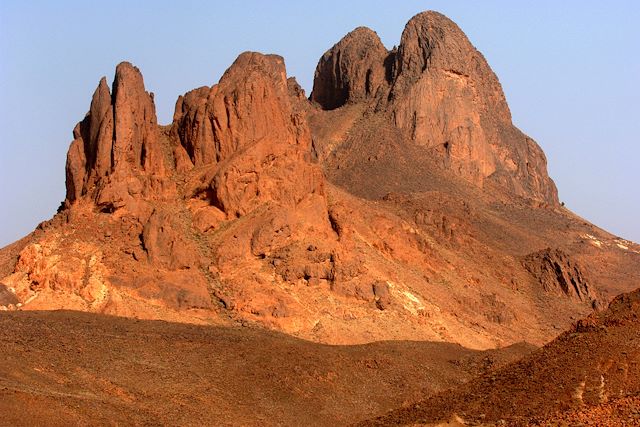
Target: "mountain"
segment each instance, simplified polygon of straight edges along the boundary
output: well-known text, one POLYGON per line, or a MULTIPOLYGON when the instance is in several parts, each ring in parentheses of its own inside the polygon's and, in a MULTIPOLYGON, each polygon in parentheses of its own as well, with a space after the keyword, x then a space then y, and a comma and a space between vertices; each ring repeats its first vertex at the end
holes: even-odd
POLYGON ((126 61, 118 65, 112 86, 101 78, 86 116, 75 126, 66 164, 66 197, 57 214, 26 237, 0 251, 0 306, 9 311, 68 309, 130 317, 227 326, 239 324, 269 328, 320 343, 351 344, 393 339, 446 341, 481 350, 523 341, 543 345, 575 320, 599 308, 617 294, 640 287, 640 247, 596 227, 566 209, 559 201, 540 146, 514 126, 500 83, 485 60, 456 25, 438 12, 423 12, 408 21, 398 47, 388 51, 373 30, 360 27, 348 34, 320 58, 309 99, 293 78, 288 78, 283 57, 250 52, 241 54, 215 85, 195 89, 178 98, 172 124, 158 126, 152 92, 148 92, 140 70, 126 61))

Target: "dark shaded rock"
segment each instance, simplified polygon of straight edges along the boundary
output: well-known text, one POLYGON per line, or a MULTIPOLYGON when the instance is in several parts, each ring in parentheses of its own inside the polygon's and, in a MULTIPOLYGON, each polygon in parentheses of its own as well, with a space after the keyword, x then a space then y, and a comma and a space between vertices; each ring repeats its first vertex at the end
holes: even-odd
POLYGON ((560 249, 554 249, 549 248, 527 255, 523 261, 523 265, 529 272, 540 284, 545 292, 559 295, 563 295, 589 303, 595 308, 600 307, 601 303, 595 289, 590 282, 585 272, 585 268, 560 249))
POLYGON ((380 310, 384 310, 389 308, 392 302, 389 286, 386 281, 375 281, 372 286, 376 305, 380 310))
POLYGON ((359 27, 348 34, 322 56, 316 68, 311 100, 318 103, 325 109, 333 109, 341 106, 348 102, 355 102, 374 97, 380 88, 386 84, 384 62, 388 54, 386 49, 375 32, 365 27, 359 27))

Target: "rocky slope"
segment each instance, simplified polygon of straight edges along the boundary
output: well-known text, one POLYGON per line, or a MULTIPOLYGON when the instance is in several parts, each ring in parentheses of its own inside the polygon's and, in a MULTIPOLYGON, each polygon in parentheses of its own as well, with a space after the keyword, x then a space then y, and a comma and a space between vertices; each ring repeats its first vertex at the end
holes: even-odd
POLYGON ((352 346, 330 346, 301 340, 279 333, 251 328, 198 326, 156 321, 143 321, 95 314, 62 311, 0 313, 0 347, 4 356, 0 368, 0 426, 128 425, 243 426, 347 425, 458 384, 486 371, 497 368, 532 351, 533 347, 522 343, 500 350, 474 351, 449 343, 411 342, 383 342, 352 346))
POLYGON ((433 157, 447 169, 480 187, 491 184, 504 191, 553 205, 559 204, 554 183, 547 175, 545 157, 538 145, 512 125, 510 112, 500 84, 484 58, 472 45, 458 26, 440 13, 426 12, 417 15, 410 20, 403 31, 399 47, 389 53, 374 32, 365 28, 359 28, 348 34, 322 57, 318 65, 311 99, 327 110, 368 99, 375 100, 375 112, 388 116, 387 122, 397 127, 405 138, 422 148, 422 157, 433 157))
POLYGON ((241 54, 216 85, 191 90, 177 100, 173 123, 159 127, 153 101, 139 70, 127 62, 118 65, 111 90, 103 78, 94 93, 87 116, 75 127, 67 162, 67 195, 59 213, 22 240, 0 250, 0 306, 8 310, 66 309, 195 323, 260 325, 324 343, 359 343, 385 339, 411 339, 456 342, 474 348, 488 348, 526 340, 540 345, 614 295, 640 286, 640 247, 595 227, 561 206, 539 145, 514 127, 500 84, 483 57, 454 23, 436 12, 424 12, 409 20, 398 48, 388 52, 372 29, 356 28, 320 58, 310 99, 287 73, 282 57, 249 52, 241 54))
POLYGON ((469 423, 521 425, 554 425, 561 421, 570 421, 572 426, 590 414, 597 425, 637 425, 640 421, 640 414, 637 410, 640 396, 640 290, 616 297, 605 311, 593 314, 577 322, 572 328, 544 347, 519 361, 484 375, 453 390, 442 393, 429 399, 392 412, 374 421, 362 425, 392 425, 436 422, 456 417, 469 423))

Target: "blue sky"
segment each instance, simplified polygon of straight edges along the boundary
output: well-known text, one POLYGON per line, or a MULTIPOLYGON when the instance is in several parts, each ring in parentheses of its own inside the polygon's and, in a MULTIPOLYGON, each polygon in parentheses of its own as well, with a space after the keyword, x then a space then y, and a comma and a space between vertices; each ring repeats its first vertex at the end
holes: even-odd
POLYGON ((214 84, 241 51, 251 50, 284 55, 288 70, 307 90, 311 89, 314 68, 321 54, 354 27, 364 25, 376 30, 388 48, 398 43, 405 22, 419 11, 435 9, 455 20, 487 59, 503 85, 516 125, 540 143, 548 157, 550 173, 559 187, 560 198, 576 213, 617 235, 640 242, 640 42, 640 1, 401 1, 256 1, 121 1, 99 2, 73 1, 45 2, 3 0, 0 4, 0 222, 0 247, 28 233, 40 222, 51 217, 64 197, 64 163, 73 127, 88 110, 91 94, 104 74, 111 82, 116 63, 127 59, 142 69, 147 89, 154 92, 160 124, 170 123, 177 96, 195 87, 214 84))

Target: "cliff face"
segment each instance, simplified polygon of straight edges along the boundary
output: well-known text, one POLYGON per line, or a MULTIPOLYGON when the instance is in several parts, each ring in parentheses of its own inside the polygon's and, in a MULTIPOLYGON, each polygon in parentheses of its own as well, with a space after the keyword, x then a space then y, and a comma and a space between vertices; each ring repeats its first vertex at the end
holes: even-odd
POLYGON ((217 85, 192 91, 177 100, 173 129, 180 142, 174 151, 179 170, 187 171, 195 167, 204 167, 202 173, 189 189, 192 197, 203 196, 230 217, 239 217, 255 209, 259 204, 271 201, 294 207, 307 197, 324 197, 323 177, 319 168, 310 163, 311 136, 304 117, 293 111, 289 97, 284 61, 280 56, 246 53, 239 56, 217 85))
POLYGON ((413 17, 405 26, 398 49, 388 53, 372 30, 360 28, 349 34, 323 55, 316 69, 314 88, 311 98, 325 109, 333 109, 346 103, 371 102, 379 114, 386 114, 393 125, 402 130, 411 142, 424 148, 424 156, 435 156, 446 169, 480 187, 488 183, 500 191, 554 205, 558 205, 557 190, 546 169, 546 158, 537 144, 512 125, 510 113, 500 83, 482 55, 475 49, 457 25, 441 14, 434 12, 424 12, 413 17))
POLYGON ((332 109, 340 107, 348 102, 353 103, 375 98, 379 90, 383 90, 386 86, 386 71, 385 62, 388 56, 388 52, 375 32, 365 27, 359 27, 348 34, 322 56, 316 68, 311 99, 327 109, 332 109))
POLYGON ((67 191, 65 203, 67 207, 82 198, 93 200, 102 210, 111 211, 143 198, 148 199, 172 191, 171 184, 165 180, 165 162, 159 139, 153 94, 146 92, 142 75, 138 69, 126 61, 117 66, 113 86, 113 95, 109 90, 105 78, 101 79, 92 99, 89 111, 86 116, 75 128, 73 133, 74 139, 68 152, 66 170, 66 181, 67 191))
POLYGON ((101 79, 85 118, 75 127, 67 161, 67 196, 60 212, 24 239, 0 251, 0 309, 70 309, 189 322, 258 324, 321 342, 350 343, 389 339, 453 341, 480 349, 525 340, 542 344, 573 317, 587 313, 612 293, 640 285, 639 248, 585 222, 560 206, 540 148, 514 127, 498 79, 458 27, 439 13, 420 13, 406 25, 399 48, 389 53, 372 30, 358 27, 320 58, 310 99, 287 73, 282 57, 251 52, 242 53, 214 86, 197 88, 178 98, 172 125, 158 127, 152 95, 146 91, 140 71, 129 63, 118 64, 112 90, 101 79))
MULTIPOLYGON (((320 241, 334 234, 328 218, 324 178, 320 167, 311 162, 311 136, 303 114, 293 109, 284 64, 281 56, 246 53, 239 56, 217 85, 193 91, 178 100, 174 123, 169 127, 158 127, 152 95, 146 92, 140 71, 127 62, 117 66, 112 95, 103 77, 95 93, 86 117, 76 126, 67 161, 67 195, 62 212, 43 227, 44 233, 20 250, 12 274, 2 280, 17 298, 2 297, 14 307, 29 304, 29 308, 71 308, 145 317, 154 316, 200 322, 214 315, 216 307, 234 304, 224 287, 225 274, 241 276, 250 261, 314 233, 320 241), (251 219, 238 222, 245 215, 251 219)), ((284 304, 276 297, 256 298, 255 306, 284 304)))

